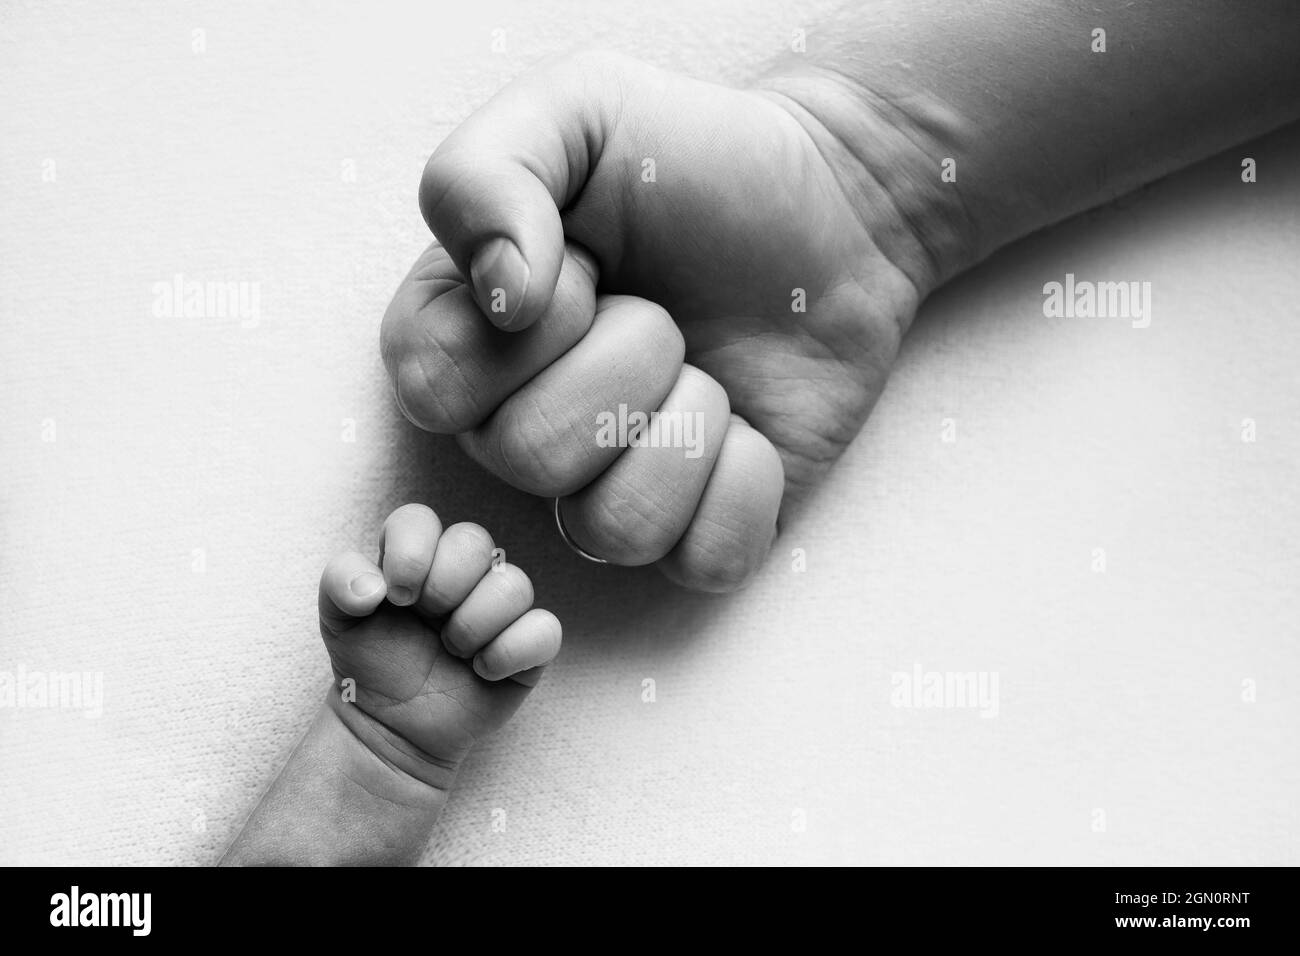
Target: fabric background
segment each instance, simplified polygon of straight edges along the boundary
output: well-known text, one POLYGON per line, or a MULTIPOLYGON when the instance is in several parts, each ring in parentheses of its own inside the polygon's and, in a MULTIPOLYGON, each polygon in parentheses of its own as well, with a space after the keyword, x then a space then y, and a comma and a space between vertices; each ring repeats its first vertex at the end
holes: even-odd
POLYGON ((329 675, 313 617, 318 571, 333 550, 372 542, 384 514, 409 499, 488 526, 566 624, 566 652, 518 719, 470 762, 425 858, 435 863, 854 863, 1297 864, 1297 723, 1300 350, 1300 129, 1248 144, 1004 252, 927 303, 873 419, 748 592, 728 599, 683 595, 652 572, 594 568, 567 553, 554 536, 547 507, 480 475, 454 448, 401 422, 378 360, 377 325, 393 289, 428 238, 414 202, 420 168, 436 142, 507 79, 544 56, 595 43, 707 77, 738 80, 828 5, 771 0, 500 4, 174 4, 5 4, 0 11, 0 331, 0 669, 102 671, 104 715, 53 709, 0 709, 0 863, 197 864, 214 860, 304 729, 329 675), (1154 322, 1141 331, 1122 320, 1044 319, 1041 286, 1064 276, 1151 282, 1154 322), (891 707, 892 673, 923 669, 999 673, 999 714, 891 707), (154 317, 152 285, 173 277, 260 283, 260 322, 154 317), (1259 183, 1240 182, 1241 157, 1257 158, 1259 183), (508 52, 492 53, 492 29, 504 29, 508 52), (1242 419, 1256 421, 1257 441, 1241 441, 1242 419), (957 442, 940 440, 945 418, 956 421, 957 442))

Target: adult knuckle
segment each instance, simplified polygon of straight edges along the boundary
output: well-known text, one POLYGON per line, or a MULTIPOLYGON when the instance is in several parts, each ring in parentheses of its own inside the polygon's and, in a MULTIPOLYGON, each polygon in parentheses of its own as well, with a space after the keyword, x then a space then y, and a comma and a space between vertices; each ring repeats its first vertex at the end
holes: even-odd
POLYGON ((653 496, 624 480, 614 479, 584 502, 583 521, 595 542, 597 552, 608 559, 640 563, 649 563, 666 555, 677 541, 679 530, 672 526, 671 515, 653 496))
POLYGON ((503 477, 521 489, 538 494, 557 496, 567 493, 581 483, 582 468, 586 454, 570 428, 559 423, 557 413, 535 398, 514 402, 505 409, 498 427, 498 446, 501 462, 508 474, 503 477))

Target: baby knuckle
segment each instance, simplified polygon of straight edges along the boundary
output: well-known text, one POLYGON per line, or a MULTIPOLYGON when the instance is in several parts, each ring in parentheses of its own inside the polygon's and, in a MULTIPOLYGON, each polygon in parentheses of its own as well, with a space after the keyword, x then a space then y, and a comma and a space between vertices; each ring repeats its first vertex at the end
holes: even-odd
POLYGON ((534 609, 535 618, 540 621, 539 628, 541 646, 545 649, 544 658, 547 663, 557 656, 562 646, 562 627, 557 617, 551 612, 540 609, 534 609))
POLYGON ((421 555, 403 552, 387 552, 384 559, 384 569, 390 577, 403 582, 413 582, 422 579, 428 570, 427 563, 421 555))
POLYGON ((528 575, 515 565, 504 564, 497 567, 499 586, 503 599, 516 603, 531 605, 534 595, 533 585, 528 575))
POLYGON ((465 654, 478 643, 474 629, 461 618, 453 616, 443 628, 443 640, 456 654, 465 654))
POLYGON ((391 513, 388 522, 411 520, 426 523, 436 520, 436 515, 430 507, 422 503, 412 502, 400 506, 391 513))
POLYGON ((448 529, 448 533, 452 533, 468 542, 468 547, 477 553, 489 554, 495 546, 494 540, 489 532, 482 525, 472 522, 461 522, 448 529))
POLYGON ((515 656, 509 646, 503 642, 497 642, 488 646, 483 653, 483 661, 489 673, 504 676, 511 674, 518 669, 515 664, 515 656))

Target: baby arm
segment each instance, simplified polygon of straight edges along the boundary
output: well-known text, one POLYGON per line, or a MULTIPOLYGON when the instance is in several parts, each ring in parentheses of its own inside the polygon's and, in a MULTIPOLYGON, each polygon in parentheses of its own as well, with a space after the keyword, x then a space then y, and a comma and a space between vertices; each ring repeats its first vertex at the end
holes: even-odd
POLYGON ((549 612, 534 607, 531 581, 518 567, 495 560, 492 537, 476 524, 457 524, 445 529, 430 508, 409 504, 393 512, 384 524, 378 565, 355 551, 336 556, 322 574, 319 602, 321 631, 336 678, 307 732, 222 859, 222 865, 393 865, 414 863, 425 846, 460 765, 474 743, 503 725, 520 705, 560 647, 560 624, 549 612))

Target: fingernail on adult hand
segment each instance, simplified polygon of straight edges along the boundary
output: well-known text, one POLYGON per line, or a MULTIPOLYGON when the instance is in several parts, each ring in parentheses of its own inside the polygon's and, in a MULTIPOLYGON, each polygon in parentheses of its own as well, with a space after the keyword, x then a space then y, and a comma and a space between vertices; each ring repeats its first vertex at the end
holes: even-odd
POLYGON ((472 258, 470 269, 472 282, 481 306, 495 326, 508 330, 516 321, 525 297, 530 277, 530 270, 521 253, 509 238, 499 237, 491 241, 477 251, 472 258))

